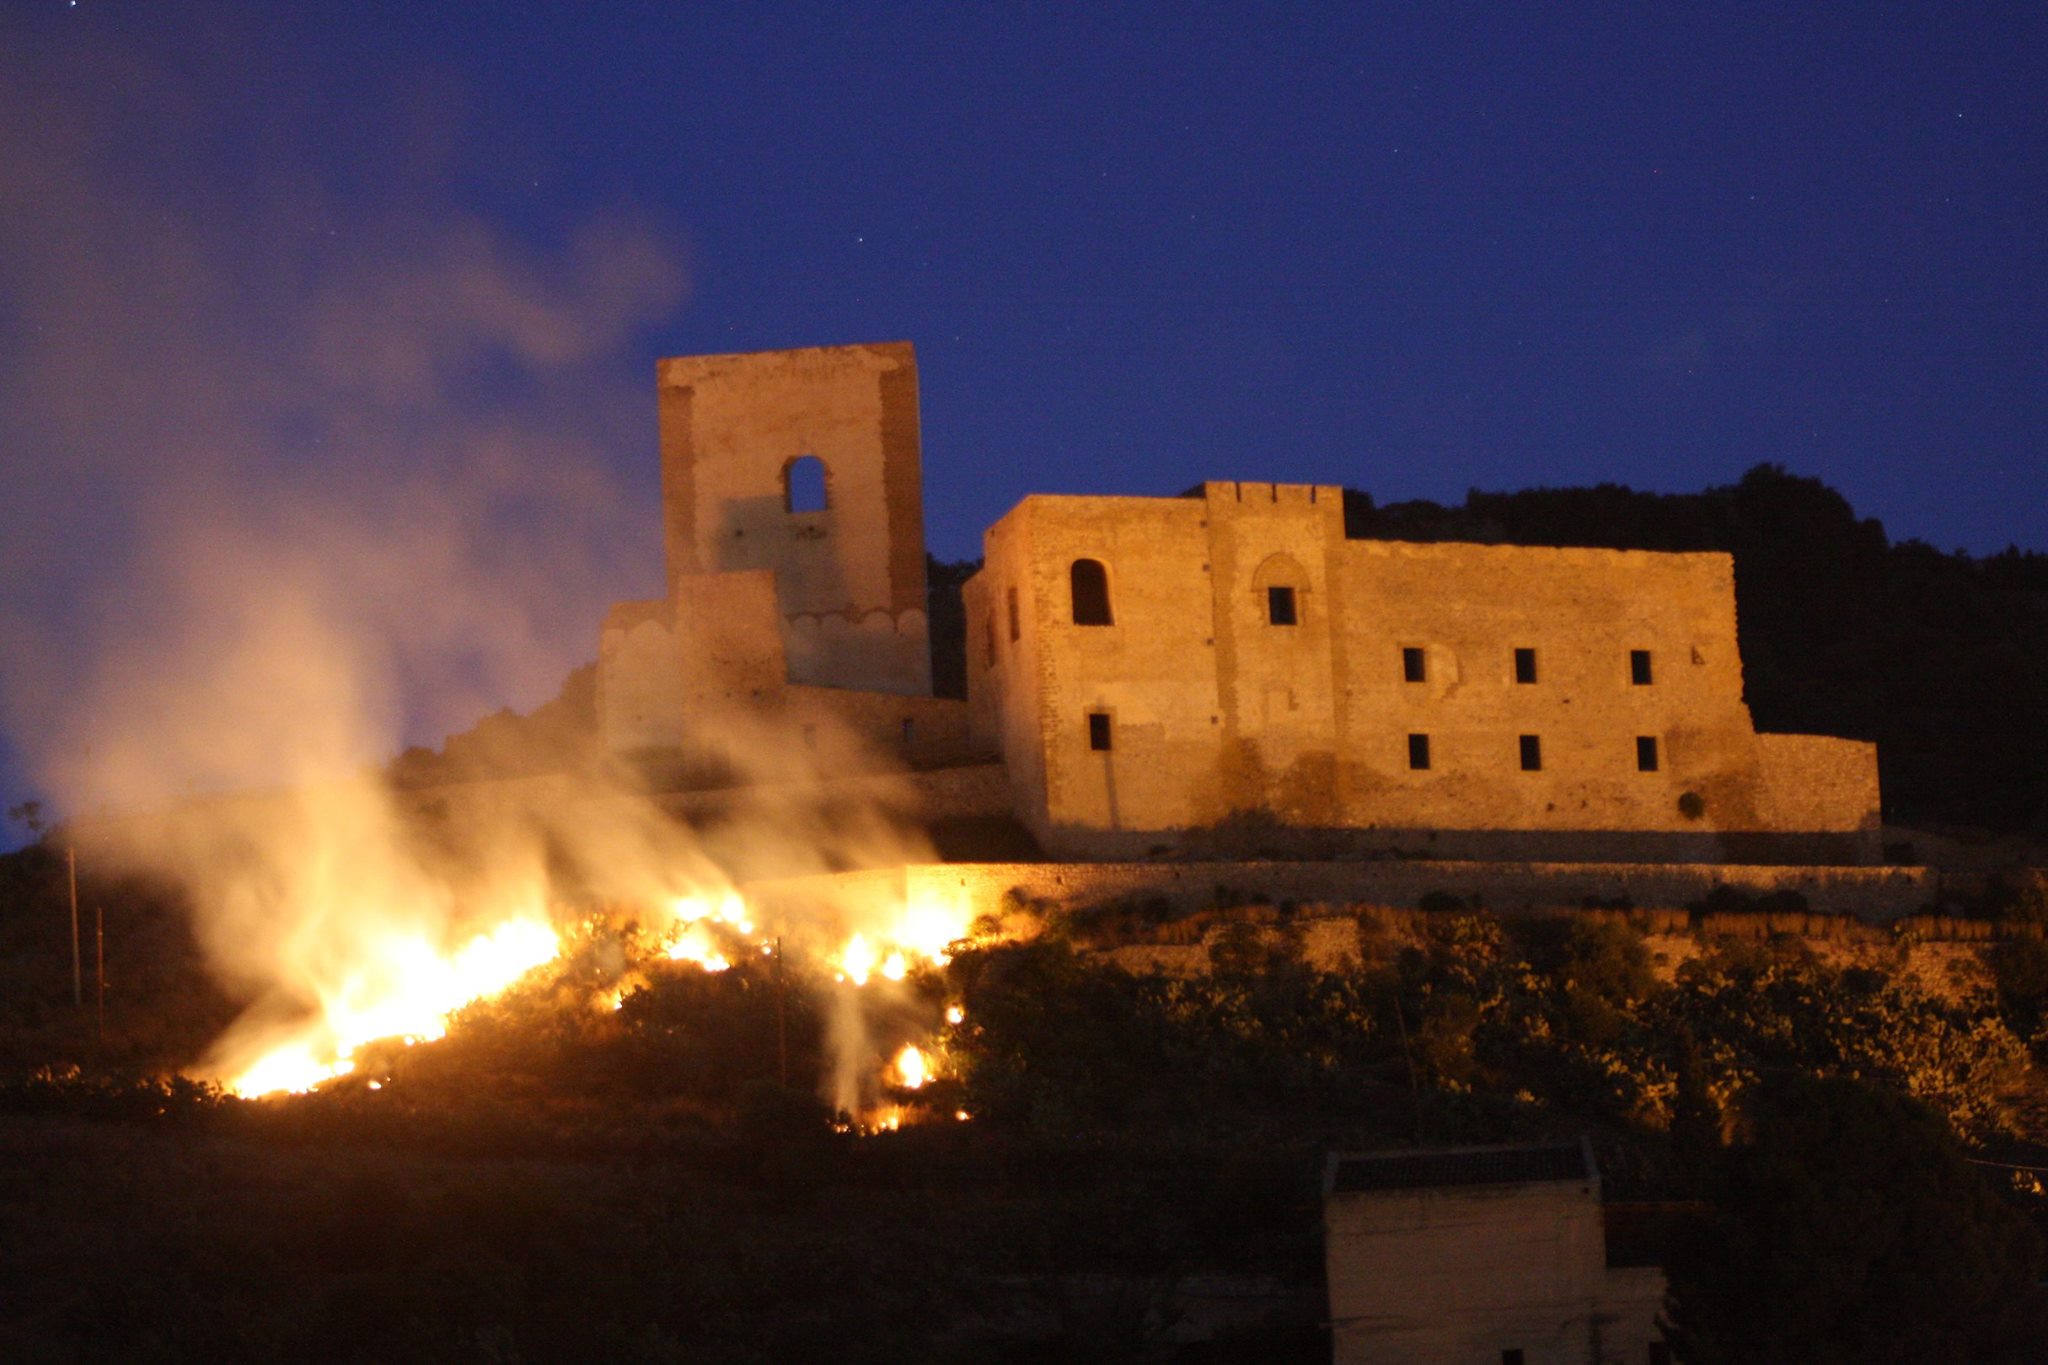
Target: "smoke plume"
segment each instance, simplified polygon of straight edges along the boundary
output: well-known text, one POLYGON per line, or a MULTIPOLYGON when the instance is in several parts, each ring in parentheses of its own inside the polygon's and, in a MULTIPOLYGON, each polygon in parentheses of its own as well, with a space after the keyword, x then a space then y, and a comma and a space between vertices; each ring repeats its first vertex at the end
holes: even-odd
MULTIPOLYGON (((94 855, 171 880, 191 902, 208 960, 253 1006, 202 1069, 232 1078, 287 1044, 315 1068, 364 1038, 424 1032, 475 983, 544 952, 550 891, 566 876, 584 893, 662 905, 729 885, 729 869, 822 870, 916 851, 882 814, 762 797, 702 839, 592 766, 503 784, 451 814, 429 794, 397 790, 375 770, 409 741, 436 740, 500 706, 533 707, 592 655, 605 603, 648 594, 661 580, 653 461, 626 458, 651 445, 650 332, 682 304, 686 272, 668 235, 630 213, 591 207, 519 236, 465 206, 455 191, 471 141, 458 100, 395 77, 387 100, 324 106, 263 58, 246 57, 266 101, 223 101, 211 21, 167 21, 166 43, 151 52, 25 44, 0 55, 0 407, 10 418, 0 528, 0 724, 36 791, 99 838, 94 855), (378 127, 337 165, 318 127, 368 108, 378 127)), ((728 745, 746 773, 801 793, 814 760, 770 731, 728 745)))

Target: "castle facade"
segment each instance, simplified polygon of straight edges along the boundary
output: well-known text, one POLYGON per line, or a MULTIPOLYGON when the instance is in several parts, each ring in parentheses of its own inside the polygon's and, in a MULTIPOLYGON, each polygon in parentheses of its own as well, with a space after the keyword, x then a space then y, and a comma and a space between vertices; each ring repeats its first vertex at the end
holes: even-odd
POLYGON ((967 702, 930 697, 915 356, 907 343, 661 361, 659 380, 669 591, 664 600, 616 605, 602 629, 599 724, 607 747, 622 753, 687 746, 692 729, 742 707, 797 729, 834 723, 920 767, 1000 761, 1012 812, 1050 852, 1095 859, 1210 851, 1320 857, 1379 852, 1435 857, 1579 861, 1871 863, 1880 855, 1875 746, 1827 737, 1757 734, 1744 704, 1731 561, 1727 555, 1348 540, 1338 487, 1215 481, 1182 498, 1030 496, 986 531, 984 566, 966 585, 967 702))

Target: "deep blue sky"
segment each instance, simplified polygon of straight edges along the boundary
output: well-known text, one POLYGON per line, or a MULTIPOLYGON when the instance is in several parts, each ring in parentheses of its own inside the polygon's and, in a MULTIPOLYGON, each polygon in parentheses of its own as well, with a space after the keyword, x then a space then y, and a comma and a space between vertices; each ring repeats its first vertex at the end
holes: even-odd
MULTIPOLYGON (((456 222, 594 339, 567 363, 549 340, 426 367, 430 391, 408 390, 407 425, 581 425, 593 457, 643 501, 656 487, 651 362, 668 354, 909 338, 921 356, 929 543, 943 557, 976 555, 980 529, 1028 491, 1172 493, 1206 476, 1348 483, 1385 500, 1609 480, 1674 492, 1730 481, 1761 460, 1825 479, 1891 532, 1949 549, 2048 548, 2047 22, 2026 6, 1626 7, 1263 5, 158 4, 134 0, 5 0, 0 19, 0 119, 24 149, 51 149, 38 182, 0 161, 0 313, 0 348, 34 351, 72 290, 94 293, 92 260, 160 221, 177 228, 153 281, 189 255, 239 283, 121 335, 119 288, 77 302, 96 334, 162 358, 242 338, 205 366, 231 369, 336 291, 405 298, 409 252, 456 222), (46 189, 62 181, 131 212, 54 271, 22 249, 73 233, 46 189), (582 243, 592 220, 626 224, 628 268, 582 243), (586 415, 531 375, 535 367, 607 396, 586 415)), ((159 434, 132 414, 120 433, 31 411, 0 447, 14 501, 47 463, 73 460, 73 493, 117 481, 91 472, 107 442, 148 455, 159 434)), ((333 393, 241 423, 242 454, 318 483, 339 449, 333 393)), ((5 567, 35 620, 114 573, 51 536, 5 567)), ((602 586, 617 597, 656 590, 659 534, 650 500, 602 586)), ((10 401, 34 411, 68 368, 18 368, 10 401)), ((118 538, 119 506, 73 515, 118 538)))

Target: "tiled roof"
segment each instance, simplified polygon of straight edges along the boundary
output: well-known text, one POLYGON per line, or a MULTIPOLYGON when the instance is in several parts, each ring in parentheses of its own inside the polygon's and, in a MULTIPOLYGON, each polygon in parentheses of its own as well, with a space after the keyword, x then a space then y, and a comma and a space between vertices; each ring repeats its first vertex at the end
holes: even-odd
POLYGON ((1330 1186, 1334 1193, 1587 1180, 1596 1176, 1588 1152, 1578 1143, 1554 1145, 1431 1150, 1336 1155, 1330 1186))

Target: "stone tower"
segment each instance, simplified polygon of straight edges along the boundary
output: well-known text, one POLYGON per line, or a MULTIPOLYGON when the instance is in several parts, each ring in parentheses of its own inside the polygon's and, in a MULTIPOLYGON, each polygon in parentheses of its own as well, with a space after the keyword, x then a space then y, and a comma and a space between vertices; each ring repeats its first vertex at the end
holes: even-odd
POLYGON ((908 342, 662 359, 657 374, 668 592, 661 601, 616 604, 607 619, 600 644, 599 706, 606 746, 616 751, 684 745, 693 717, 716 717, 735 704, 758 711, 781 711, 788 686, 915 697, 930 696, 916 362, 908 342))
POLYGON ((772 571, 791 682, 915 695, 931 690, 926 626, 917 372, 910 343, 884 343, 662 360, 658 380, 667 562, 671 600, 682 600, 696 575, 772 571))

